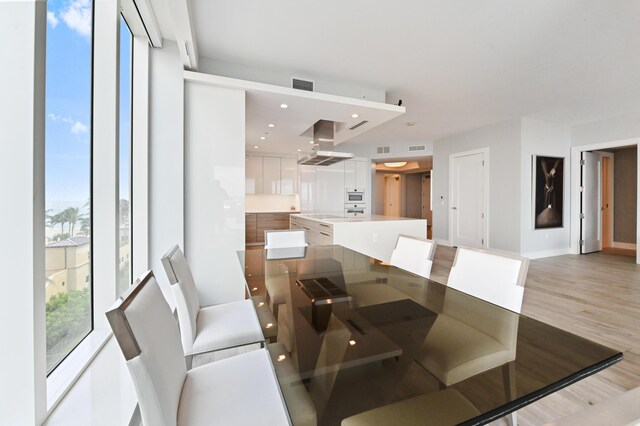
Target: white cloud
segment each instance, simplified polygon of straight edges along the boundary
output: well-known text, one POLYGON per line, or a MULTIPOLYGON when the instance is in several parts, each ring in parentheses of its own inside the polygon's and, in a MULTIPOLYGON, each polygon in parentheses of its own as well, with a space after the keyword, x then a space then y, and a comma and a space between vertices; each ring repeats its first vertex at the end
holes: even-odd
POLYGON ((76 122, 69 117, 66 117, 50 113, 48 116, 49 119, 55 122, 60 122, 69 123, 71 124, 76 122))
POLYGON ((47 20, 51 27, 55 29, 59 22, 59 21, 57 17, 55 16, 54 12, 48 11, 47 14, 47 20))
POLYGON ((87 0, 72 0, 66 9, 60 13, 60 16, 68 27, 83 36, 87 37, 91 37, 91 20, 92 22, 91 3, 87 0))
POLYGON ((71 131, 72 133, 77 135, 82 133, 86 133, 88 130, 88 126, 78 121, 77 120, 73 126, 72 125, 71 131))

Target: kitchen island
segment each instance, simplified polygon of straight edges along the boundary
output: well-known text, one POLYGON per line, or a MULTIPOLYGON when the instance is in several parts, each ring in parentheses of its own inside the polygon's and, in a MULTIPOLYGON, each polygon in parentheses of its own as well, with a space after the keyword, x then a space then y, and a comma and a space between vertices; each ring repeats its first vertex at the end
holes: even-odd
POLYGON ((399 234, 408 235, 426 239, 427 227, 427 220, 376 215, 364 216, 346 216, 338 214, 303 213, 290 215, 290 229, 306 229, 307 242, 312 245, 340 245, 383 261, 388 262, 399 234))

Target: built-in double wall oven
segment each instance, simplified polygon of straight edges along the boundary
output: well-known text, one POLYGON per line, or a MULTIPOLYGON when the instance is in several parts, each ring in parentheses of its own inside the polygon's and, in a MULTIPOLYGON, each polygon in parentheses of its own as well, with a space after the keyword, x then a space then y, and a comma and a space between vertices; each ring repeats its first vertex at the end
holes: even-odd
POLYGON ((364 189, 348 188, 346 189, 345 200, 345 204, 358 203, 364 203, 364 189))
POLYGON ((366 208, 364 196, 364 190, 356 188, 347 188, 345 195, 345 215, 351 216, 364 215, 366 212, 366 208))

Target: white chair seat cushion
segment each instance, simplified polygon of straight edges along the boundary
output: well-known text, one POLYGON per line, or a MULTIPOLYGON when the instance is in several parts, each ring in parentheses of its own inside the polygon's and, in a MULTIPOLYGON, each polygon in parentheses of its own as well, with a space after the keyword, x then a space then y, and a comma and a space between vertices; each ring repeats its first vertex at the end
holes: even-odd
POLYGON ((513 352, 496 340, 481 331, 470 326, 452 317, 445 315, 439 315, 429 332, 422 347, 418 362, 444 384, 448 386, 488 370, 502 365, 513 360, 513 352))
POLYGON ((341 426, 376 426, 399 425, 454 425, 474 417, 480 414, 479 410, 474 406, 462 395, 454 389, 449 389, 442 391, 438 391, 418 396, 374 409, 346 418, 341 422, 341 426))
POLYGON ((352 298, 352 307, 356 308, 373 305, 402 300, 411 298, 409 296, 396 288, 386 284, 364 284, 362 285, 352 285, 348 286, 348 291, 352 298))
POLYGON ((206 307, 200 309, 196 322, 196 336, 194 341, 192 354, 212 351, 257 342, 264 341, 260 325, 254 307, 253 302, 249 299, 206 307))
POLYGON ((294 365, 288 352, 282 343, 274 343, 267 346, 269 352, 280 384, 283 395, 291 417, 292 423, 296 426, 316 426, 317 422, 316 410, 310 397, 294 365))
POLYGON ((218 425, 250 426, 261 425, 269 426, 289 424, 287 415, 273 370, 269 356, 265 348, 218 361, 195 368, 188 372, 182 390, 177 418, 177 425, 201 426, 218 425))

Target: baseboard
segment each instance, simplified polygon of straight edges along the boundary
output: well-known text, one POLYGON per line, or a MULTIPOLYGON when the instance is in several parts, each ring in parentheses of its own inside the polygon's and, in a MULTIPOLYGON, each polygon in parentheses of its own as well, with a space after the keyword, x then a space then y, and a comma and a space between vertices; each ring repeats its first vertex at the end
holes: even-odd
POLYGON ((439 245, 447 246, 448 247, 452 247, 451 242, 448 240, 438 239, 434 239, 438 244, 439 245))
POLYGON ((526 257, 530 259, 536 259, 571 254, 571 250, 570 246, 565 248, 548 250, 537 251, 535 252, 521 253, 521 256, 526 257))
POLYGON ((637 246, 636 244, 632 243, 617 242, 613 242, 611 247, 624 249, 635 250, 636 250, 637 246))

